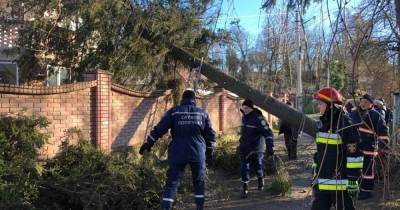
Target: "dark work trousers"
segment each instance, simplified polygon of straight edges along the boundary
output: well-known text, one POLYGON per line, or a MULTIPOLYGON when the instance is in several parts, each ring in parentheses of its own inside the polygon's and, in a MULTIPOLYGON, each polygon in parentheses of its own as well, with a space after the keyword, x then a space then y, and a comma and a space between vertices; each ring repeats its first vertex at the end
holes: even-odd
POLYGON ((297 139, 293 137, 294 136, 288 134, 284 134, 285 144, 288 154, 289 160, 297 159, 297 139))
POLYGON ((336 208, 334 209, 343 210, 353 210, 355 209, 351 198, 348 194, 346 190, 340 191, 327 191, 316 189, 315 190, 315 198, 312 204, 312 210, 330 210, 330 207, 336 204, 336 208))
POLYGON ((179 185, 184 172, 185 167, 188 163, 190 165, 192 173, 192 178, 194 189, 194 194, 195 201, 197 205, 203 205, 205 198, 204 191, 205 193, 205 162, 191 162, 187 163, 179 164, 174 164, 170 163, 169 168, 167 174, 167 180, 165 185, 162 203, 162 209, 171 209, 174 200, 176 196, 177 189, 179 185))
POLYGON ((256 153, 246 154, 240 154, 240 160, 241 178, 243 183, 249 183, 250 179, 250 169, 252 168, 255 170, 257 177, 263 177, 263 163, 264 153, 262 152, 254 152, 256 153))
POLYGON ((360 192, 372 193, 370 192, 372 192, 374 188, 375 170, 375 158, 372 156, 368 155, 364 155, 363 169, 362 174, 362 179, 360 185, 360 192))

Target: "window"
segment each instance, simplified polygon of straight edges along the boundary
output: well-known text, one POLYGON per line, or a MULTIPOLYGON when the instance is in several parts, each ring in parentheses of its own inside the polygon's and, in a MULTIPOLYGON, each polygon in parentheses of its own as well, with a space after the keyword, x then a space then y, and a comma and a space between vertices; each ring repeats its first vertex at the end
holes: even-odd
POLYGON ((9 61, 0 61, 0 83, 10 84, 14 84, 19 85, 19 71, 17 63, 9 61))
POLYGON ((71 71, 69 68, 58 66, 54 66, 48 65, 47 68, 47 85, 50 86, 54 86, 71 83, 71 71))

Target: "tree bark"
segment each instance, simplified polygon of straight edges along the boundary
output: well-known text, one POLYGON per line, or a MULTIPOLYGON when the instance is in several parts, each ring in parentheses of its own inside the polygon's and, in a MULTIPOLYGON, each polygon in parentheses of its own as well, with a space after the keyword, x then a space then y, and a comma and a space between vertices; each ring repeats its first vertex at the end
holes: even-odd
MULTIPOLYGON (((201 66, 200 73, 219 85, 224 88, 240 96, 240 97, 252 100, 255 104, 268 112, 276 116, 280 119, 296 127, 300 127, 306 133, 312 136, 315 136, 317 129, 317 125, 316 121, 282 102, 272 97, 266 95, 244 83, 224 73, 206 62, 203 61, 201 66)), ((187 65, 193 65, 200 66, 201 60, 193 55, 189 52, 176 46, 171 46, 171 56, 187 65)))
MULTIPOLYGON (((201 66, 200 73, 202 74, 212 81, 216 83, 220 86, 238 95, 243 98, 251 100, 258 106, 282 120, 298 128, 314 138, 317 132, 317 122, 313 119, 280 101, 272 97, 266 95, 246 84, 226 74, 215 67, 196 57, 191 53, 173 45, 169 46, 171 56, 176 59, 189 66, 193 65, 196 66, 201 66)), ((146 29, 142 29, 141 37, 155 43, 158 38, 157 36, 151 36, 151 32, 146 29)))

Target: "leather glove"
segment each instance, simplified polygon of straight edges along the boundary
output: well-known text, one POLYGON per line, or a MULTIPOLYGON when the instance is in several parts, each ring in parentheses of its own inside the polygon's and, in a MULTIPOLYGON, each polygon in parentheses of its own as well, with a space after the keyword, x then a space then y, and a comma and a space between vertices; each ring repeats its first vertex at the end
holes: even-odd
POLYGON ((350 196, 356 196, 359 190, 359 188, 358 181, 351 181, 349 180, 347 188, 347 190, 350 196))
POLYGON ((213 154, 213 148, 206 148, 206 163, 208 166, 212 166, 213 164, 213 160, 214 162, 213 157, 214 159, 213 154))
POLYGON ((154 142, 150 141, 145 142, 140 148, 139 153, 141 155, 143 155, 145 151, 146 151, 150 152, 152 147, 154 144, 154 142))

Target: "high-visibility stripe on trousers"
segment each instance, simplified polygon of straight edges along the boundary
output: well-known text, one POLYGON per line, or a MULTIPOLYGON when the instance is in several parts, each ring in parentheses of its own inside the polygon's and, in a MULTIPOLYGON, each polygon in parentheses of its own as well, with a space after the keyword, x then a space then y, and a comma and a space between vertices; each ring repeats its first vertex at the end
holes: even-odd
POLYGON ((319 143, 327 144, 332 145, 337 145, 342 144, 342 141, 339 135, 335 133, 331 133, 319 132, 316 135, 316 142, 319 143))
POLYGON ((318 181, 318 186, 319 190, 345 190, 347 189, 348 181, 347 179, 340 180, 332 179, 325 179, 319 178, 318 181))

